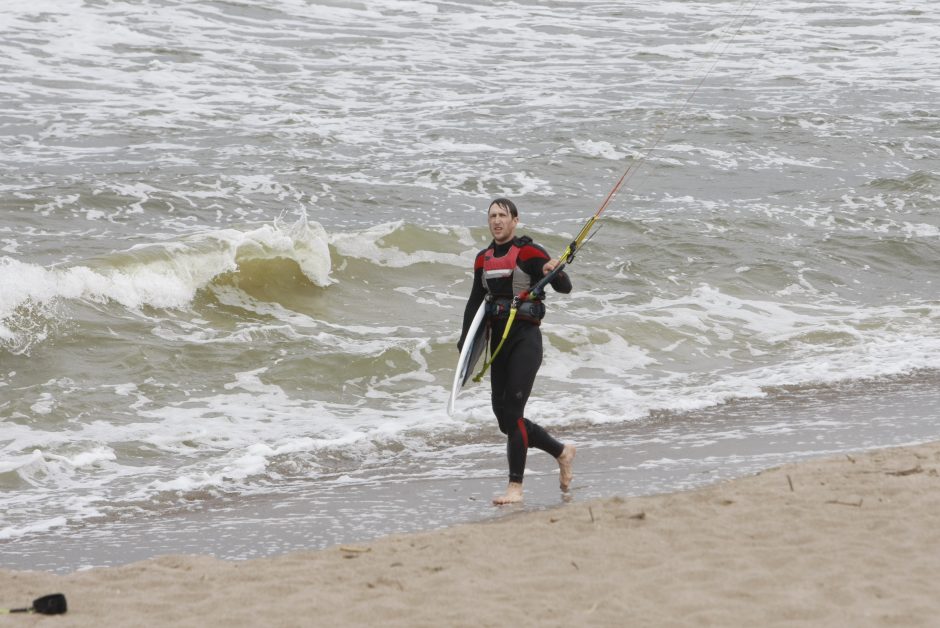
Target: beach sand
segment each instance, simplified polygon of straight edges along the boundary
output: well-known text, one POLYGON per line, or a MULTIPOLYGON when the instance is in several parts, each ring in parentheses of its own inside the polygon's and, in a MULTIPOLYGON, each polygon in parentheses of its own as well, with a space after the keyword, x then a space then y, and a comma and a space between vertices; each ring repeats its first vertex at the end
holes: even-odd
POLYGON ((390 536, 371 542, 247 561, 224 561, 202 556, 166 556, 126 565, 59 575, 46 572, 0 571, 0 606, 22 606, 45 593, 64 592, 71 608, 63 617, 0 615, 0 626, 357 626, 417 626, 937 626, 940 619, 940 442, 802 462, 689 491, 663 495, 574 502, 555 508, 514 513, 491 521, 459 525, 431 532, 390 536))

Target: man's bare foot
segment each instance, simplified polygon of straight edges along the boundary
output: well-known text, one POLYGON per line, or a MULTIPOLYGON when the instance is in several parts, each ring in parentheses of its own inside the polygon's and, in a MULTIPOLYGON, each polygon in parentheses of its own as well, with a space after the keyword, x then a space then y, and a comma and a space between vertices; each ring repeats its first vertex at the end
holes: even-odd
POLYGON ((563 450, 557 459, 560 470, 560 487, 562 491, 568 491, 573 478, 573 463, 576 453, 576 448, 572 445, 565 445, 563 450))
POLYGON ((510 481, 504 494, 493 498, 493 505, 501 505, 521 502, 523 499, 523 488, 521 483, 511 482, 510 481))

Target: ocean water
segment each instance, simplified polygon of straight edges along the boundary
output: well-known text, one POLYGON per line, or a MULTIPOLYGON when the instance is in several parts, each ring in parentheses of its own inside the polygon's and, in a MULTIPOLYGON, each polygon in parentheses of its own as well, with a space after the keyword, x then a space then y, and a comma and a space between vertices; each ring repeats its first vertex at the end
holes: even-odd
MULTIPOLYGON (((505 474, 485 384, 466 389, 452 418, 445 413, 473 257, 488 241, 484 215, 490 198, 509 195, 521 209, 522 231, 559 254, 628 167, 631 174, 603 215, 602 227, 569 268, 576 291, 548 298, 545 357, 528 416, 582 446, 664 442, 675 451, 714 438, 715 422, 734 415, 734 432, 814 433, 812 446, 796 438, 773 459, 939 437, 931 421, 893 420, 872 431, 870 412, 838 412, 767 424, 764 415, 787 417, 794 396, 876 402, 858 390, 911 391, 924 400, 940 369, 940 109, 940 18, 914 0, 738 2, 721 0, 505 2, 260 0, 256 1, 5 0, 0 11, 0 549, 8 557, 36 544, 135 522, 147 526, 182 511, 231 525, 239 516, 211 513, 258 499, 377 490, 391 477, 443 478, 469 470, 454 460, 495 454, 494 491, 505 474)), ((765 464, 771 445, 727 460, 728 473, 765 464)), ((658 454, 630 464, 666 468, 675 461, 658 454)), ((676 476, 655 490, 682 485, 688 478, 676 476)))

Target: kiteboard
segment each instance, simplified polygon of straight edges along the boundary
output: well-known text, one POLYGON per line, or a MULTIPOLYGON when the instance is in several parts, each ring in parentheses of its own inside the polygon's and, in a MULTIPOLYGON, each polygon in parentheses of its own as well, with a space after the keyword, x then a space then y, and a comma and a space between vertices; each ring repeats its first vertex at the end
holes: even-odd
POLYGON ((485 312, 486 302, 480 305, 468 330, 458 361, 447 410, 449 415, 453 414, 457 396, 464 385, 470 378, 474 368, 485 348, 488 336, 485 321, 485 312))

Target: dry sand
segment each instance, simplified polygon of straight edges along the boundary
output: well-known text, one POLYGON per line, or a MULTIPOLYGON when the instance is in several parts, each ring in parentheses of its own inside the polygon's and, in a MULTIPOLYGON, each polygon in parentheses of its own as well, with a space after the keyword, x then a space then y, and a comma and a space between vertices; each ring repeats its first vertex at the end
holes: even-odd
POLYGON ((462 525, 429 533, 395 536, 365 544, 242 562, 187 556, 163 557, 119 567, 95 569, 62 576, 47 573, 0 571, 0 606, 21 606, 44 594, 61 591, 67 595, 71 610, 62 617, 0 615, 0 626, 367 626, 748 626, 940 626, 940 442, 791 465, 693 491, 667 495, 571 503, 557 509, 513 514, 493 522, 462 525))

